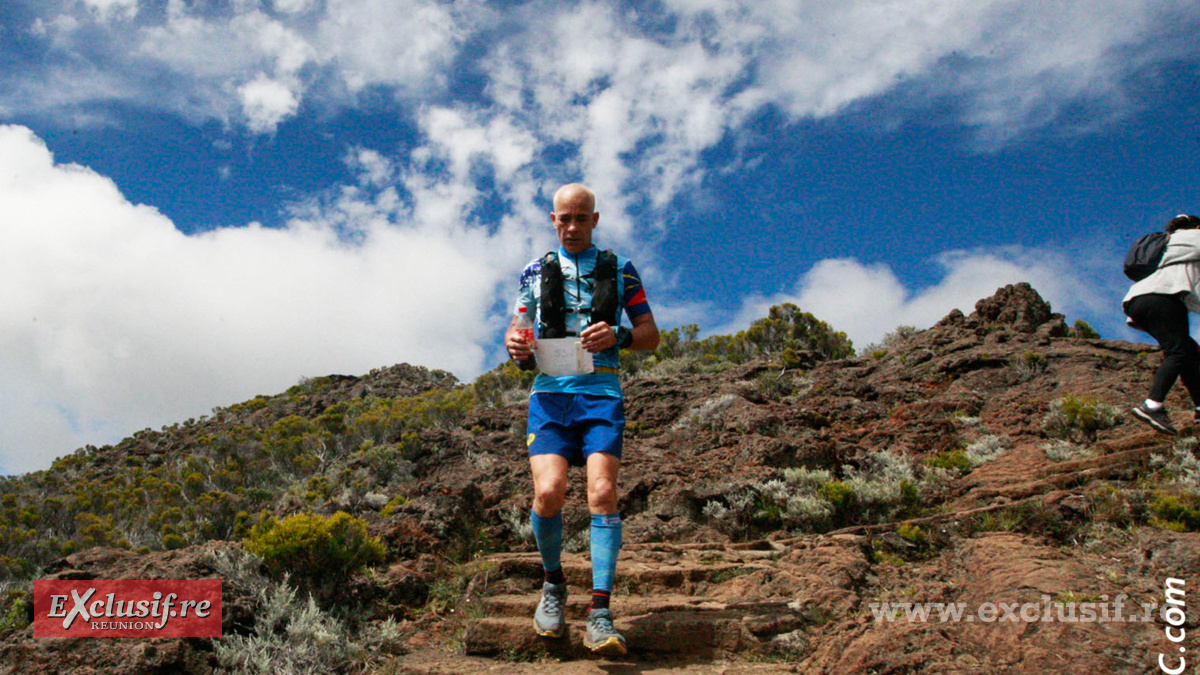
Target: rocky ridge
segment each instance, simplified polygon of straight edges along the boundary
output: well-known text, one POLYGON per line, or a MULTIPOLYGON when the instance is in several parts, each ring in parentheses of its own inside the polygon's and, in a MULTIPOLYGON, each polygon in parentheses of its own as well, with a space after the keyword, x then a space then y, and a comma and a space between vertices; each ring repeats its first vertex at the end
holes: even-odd
MULTIPOLYGON (((1118 412, 1143 394, 1158 358, 1149 345, 1078 337, 1030 286, 1018 283, 980 301, 969 316, 956 311, 926 331, 901 331, 859 357, 788 370, 767 358, 715 371, 687 363, 673 374, 666 368, 626 380, 628 430, 622 480, 625 535, 613 608, 632 648, 629 658, 610 662, 588 658, 578 643, 587 580, 586 541, 571 537, 565 564, 572 587, 572 634, 561 643, 535 638, 529 626, 539 576, 537 557, 519 525, 529 506, 521 396, 505 396, 469 412, 458 424, 418 431, 421 450, 404 456, 412 465, 411 501, 386 517, 372 500, 327 501, 324 510, 349 509, 365 518, 393 551, 387 566, 353 580, 337 603, 371 626, 393 616, 400 622, 389 647, 365 647, 344 669, 392 673, 534 672, 549 658, 565 673, 968 672, 1147 673, 1171 648, 1160 621, 1044 621, 1043 615, 1123 600, 1127 612, 1162 600, 1165 579, 1200 577, 1200 535, 1169 521, 1164 499, 1191 495, 1185 468, 1195 430, 1176 445, 1118 412), (961 604, 966 613, 959 621, 906 621, 902 609, 875 616, 884 602, 961 604), (1038 620, 984 620, 980 608, 1003 604, 1038 620), (1062 412, 1070 399, 1103 419, 1094 422, 1062 412)), ((218 660, 207 640, 37 641, 29 628, 1 632, 0 672, 216 672, 218 660)), ((230 578, 217 553, 241 550, 237 543, 213 542, 172 551, 139 554, 108 548, 85 549, 51 564, 45 578, 230 578)), ((370 378, 344 378, 288 409, 243 407, 263 425, 287 415, 313 417, 381 386, 370 378)), ((227 585, 226 634, 248 634, 260 601, 254 580, 227 585)), ((453 384, 414 372, 386 374, 389 397, 453 384)), ((564 519, 569 534, 586 528, 580 475, 574 475, 564 519)), ((187 452, 188 436, 167 434, 135 447, 187 452)), ((1168 404, 1183 410, 1178 390, 1168 404)))

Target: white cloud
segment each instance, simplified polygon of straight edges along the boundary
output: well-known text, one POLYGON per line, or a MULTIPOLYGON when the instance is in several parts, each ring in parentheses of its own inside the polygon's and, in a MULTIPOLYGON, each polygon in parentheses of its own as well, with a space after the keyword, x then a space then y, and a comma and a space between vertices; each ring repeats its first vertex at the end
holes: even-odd
MULTIPOLYGON (((791 0, 670 0, 639 12, 611 2, 521 2, 503 17, 472 0, 238 0, 232 3, 166 2, 166 13, 137 12, 134 0, 47 3, 29 30, 47 58, 0 73, 0 112, 108 122, 99 103, 118 102, 270 133, 311 106, 355 106, 365 90, 385 89, 404 101, 422 135, 403 158, 386 149, 355 148, 346 160, 361 173, 357 187, 335 187, 294 209, 298 219, 282 231, 245 227, 186 238, 155 209, 130 205, 109 180, 77 167, 55 166, 39 141, 11 126, 0 133, 1 284, 0 358, 25 386, 0 384, 0 399, 14 415, 1 429, 44 419, 43 451, 18 443, 38 459, 60 452, 63 438, 84 438, 106 419, 123 428, 189 417, 202 399, 212 405, 291 384, 300 373, 357 372, 398 359, 426 359, 464 374, 480 366, 484 316, 495 301, 498 270, 512 269, 553 242, 544 203, 558 183, 582 178, 600 193, 604 244, 623 248, 640 243, 628 214, 642 207, 661 213, 706 178, 701 155, 727 138, 748 133, 746 124, 769 105, 794 119, 834 115, 864 101, 901 90, 919 112, 933 99, 951 100, 991 143, 1051 124, 1072 104, 1110 105, 1116 118, 1131 104, 1125 86, 1142 67, 1170 57, 1158 28, 1197 22, 1200 6, 1186 0, 1058 0, 1035 7, 1010 0, 808 3, 791 0), (435 269, 478 269, 461 279, 438 274, 455 317, 436 353, 411 330, 422 321, 442 331, 437 304, 415 290, 435 269), (475 221, 481 208, 499 217, 488 233, 475 221)), ((958 303, 970 305, 1005 283, 1027 278, 1061 310, 1101 303, 1063 284, 1079 271, 1059 258, 963 252, 942 256, 945 278, 933 288, 908 290, 887 267, 846 260, 819 263, 788 293, 747 303, 746 323, 775 301, 794 300, 865 344, 901 323, 929 325, 958 303)))
POLYGON ((427 149, 434 153, 445 155, 449 163, 449 170, 458 179, 466 179, 477 160, 483 160, 492 166, 502 181, 511 180, 515 172, 528 164, 533 159, 537 141, 532 134, 520 128, 506 117, 498 116, 484 122, 460 111, 443 108, 435 108, 427 111, 423 117, 422 128, 428 140, 427 149))
MULTIPOLYGON (((411 102, 434 99, 443 107, 468 108, 448 86, 460 76, 451 66, 481 67, 492 103, 537 132, 542 142, 578 144, 578 167, 602 193, 625 194, 631 182, 644 186, 637 198, 661 206, 702 178, 695 156, 741 128, 748 115, 769 104, 796 118, 835 115, 853 104, 903 89, 917 111, 925 110, 930 98, 952 100, 983 140, 992 144, 1057 122, 1072 105, 1084 104, 1114 120, 1137 104, 1127 85, 1147 65, 1196 48, 1164 37, 1164 29, 1200 22, 1200 6, 1185 0, 1058 0, 1036 7, 1007 0, 921 0, 910 2, 797 3, 792 0, 667 0, 660 9, 637 12, 612 2, 531 2, 502 15, 476 2, 421 0, 282 0, 234 3, 231 7, 171 0, 162 19, 150 14, 96 31, 97 14, 137 10, 135 0, 87 0, 87 5, 49 4, 36 22, 48 50, 53 66, 14 70, 0 110, 61 109, 79 103, 117 99, 170 110, 192 119, 230 120, 244 107, 242 87, 260 73, 331 106, 355 106, 359 92, 384 86, 411 102), (462 48, 488 45, 478 64, 462 48), (31 91, 52 81, 54 95, 31 91)), ((245 118, 252 130, 271 131, 258 115, 245 118)))
MULTIPOLYGON (((320 5, 304 0, 278 0, 272 16, 261 2, 238 1, 228 5, 170 0, 163 15, 148 13, 126 22, 110 22, 107 18, 118 10, 136 11, 134 0, 88 0, 96 6, 82 10, 75 3, 48 4, 27 30, 42 41, 46 57, 0 76, 11 82, 0 96, 0 109, 68 116, 78 106, 117 101, 175 113, 197 123, 213 119, 227 123, 243 109, 243 88, 260 73, 275 82, 287 82, 293 97, 313 86, 320 86, 320 99, 328 105, 355 105, 355 95, 365 88, 382 85, 416 101, 445 84, 445 71, 470 30, 459 24, 471 21, 474 3, 445 4, 436 0, 329 0, 320 5)), ((245 117, 246 126, 264 134, 273 130, 259 115, 245 117)))
POLYGON ((815 4, 776 0, 731 3, 690 0, 668 0, 666 4, 684 18, 685 29, 705 37, 718 53, 754 55, 745 65, 758 73, 750 85, 756 98, 778 104, 798 117, 834 115, 853 103, 893 91, 899 85, 917 82, 923 95, 952 97, 962 106, 965 120, 996 139, 1053 123, 1070 104, 1083 103, 1118 108, 1110 112, 1119 117, 1129 106, 1123 82, 1148 60, 1169 58, 1170 48, 1160 40, 1166 27, 1198 21, 1200 8, 1188 2, 1058 0, 1037 6, 1006 1, 924 0, 913 2, 882 2, 862 0, 832 4, 815 4), (1129 59, 1130 49, 1142 55, 1141 59, 1129 59))
MULTIPOLYGON (((507 275, 521 255, 501 253, 489 233, 455 222, 400 223, 390 200, 373 201, 352 189, 342 199, 278 230, 249 225, 185 237, 157 210, 128 203, 111 181, 83 167, 55 164, 46 146, 24 127, 0 126, 0 318, 0 445, 0 473, 44 467, 51 458, 81 445, 206 413, 212 407, 287 388, 303 376, 339 372, 354 374, 401 361, 448 369, 468 377, 492 365, 490 348, 502 319, 490 315, 498 290, 510 291, 507 275)), ((420 217, 450 218, 450 214, 421 212, 420 217)))
POLYGON ((339 80, 353 92, 379 85, 398 87, 418 94, 440 81, 444 69, 455 55, 467 31, 452 10, 456 5, 424 0, 329 0, 313 39, 319 50, 335 62, 339 80))
POLYGON ((257 78, 239 87, 238 92, 243 111, 251 129, 258 133, 272 133, 282 121, 294 115, 299 107, 299 98, 288 85, 260 74, 257 78))
POLYGON ((378 152, 367 148, 353 148, 347 154, 344 161, 347 166, 358 173, 361 183, 369 186, 380 187, 385 187, 392 183, 397 172, 393 162, 378 152))
MULTIPOLYGON (((1054 311, 1066 315, 1070 321, 1083 316, 1112 316, 1119 313, 1109 306, 1113 295, 1110 284, 1085 261, 1063 249, 1047 251, 1023 247, 1007 247, 992 251, 949 251, 935 258, 943 273, 935 285, 915 290, 906 286, 886 264, 867 264, 851 258, 822 260, 799 278, 792 290, 767 297, 747 297, 735 319, 716 333, 730 333, 747 327, 751 322, 766 315, 772 305, 790 302, 847 334, 858 349, 876 342, 899 326, 910 325, 924 330, 955 309, 969 315, 978 301, 994 294, 1001 286, 1026 281, 1050 303, 1054 311)), ((1110 335, 1119 325, 1106 322, 1100 329, 1110 335)))
POLYGON ((126 18, 132 18, 136 16, 138 8, 138 0, 83 0, 85 5, 96 12, 102 19, 107 20, 115 15, 122 16, 126 18))
POLYGON ((315 5, 314 0, 273 0, 273 6, 277 11, 289 14, 301 14, 309 11, 315 5))

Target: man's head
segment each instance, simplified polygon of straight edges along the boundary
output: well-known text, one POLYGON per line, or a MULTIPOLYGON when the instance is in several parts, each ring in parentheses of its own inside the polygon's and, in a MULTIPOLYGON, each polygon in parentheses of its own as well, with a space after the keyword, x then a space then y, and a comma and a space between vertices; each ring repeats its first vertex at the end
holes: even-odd
POLYGON ((591 247, 592 243, 592 232, 598 224, 599 213, 595 211, 595 196, 585 185, 574 183, 565 185, 557 190, 553 199, 554 210, 551 214, 552 222, 556 230, 560 244, 565 251, 574 254, 579 253, 591 247))

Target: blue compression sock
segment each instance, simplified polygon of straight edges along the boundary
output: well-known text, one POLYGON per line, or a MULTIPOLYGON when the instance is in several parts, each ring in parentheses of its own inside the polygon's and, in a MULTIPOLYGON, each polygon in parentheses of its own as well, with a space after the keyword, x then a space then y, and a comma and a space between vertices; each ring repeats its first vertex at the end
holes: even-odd
POLYGON ((562 517, 561 512, 551 517, 544 517, 531 510, 531 519, 534 536, 542 559, 544 570, 548 573, 561 571, 562 529, 562 517))
POLYGON ((619 551, 621 547, 622 533, 621 515, 617 514, 593 514, 591 518, 590 545, 594 590, 611 591, 619 551))

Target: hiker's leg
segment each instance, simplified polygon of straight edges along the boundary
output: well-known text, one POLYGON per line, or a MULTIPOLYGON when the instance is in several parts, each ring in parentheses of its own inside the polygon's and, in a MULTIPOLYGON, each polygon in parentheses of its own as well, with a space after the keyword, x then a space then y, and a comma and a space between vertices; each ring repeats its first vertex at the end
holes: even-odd
POLYGON ((1180 377, 1192 400, 1194 407, 1200 408, 1200 346, 1189 336, 1187 340, 1189 344, 1185 349, 1186 354, 1184 363, 1180 373, 1180 377))
POLYGON ((593 608, 607 608, 613 585, 617 560, 622 540, 622 525, 620 515, 617 511, 617 493, 616 482, 621 460, 609 453, 594 453, 588 457, 587 469, 588 477, 588 499, 591 512, 590 545, 592 564, 593 608))
MULTIPOLYGON (((1148 398, 1154 402, 1163 403, 1174 384, 1190 365, 1194 370, 1197 366, 1196 343, 1189 336, 1187 309, 1182 300, 1173 296, 1151 294, 1134 298, 1129 304, 1129 315, 1157 341, 1162 349, 1164 358, 1154 375, 1148 398)), ((1200 393, 1200 374, 1188 373, 1188 377, 1197 385, 1196 393, 1200 393)))
POLYGON ((550 454, 531 455, 530 462, 534 485, 534 502, 531 515, 534 535, 548 579, 553 578, 555 583, 561 583, 562 518, 561 511, 564 503, 567 482, 568 462, 563 456, 550 454))

